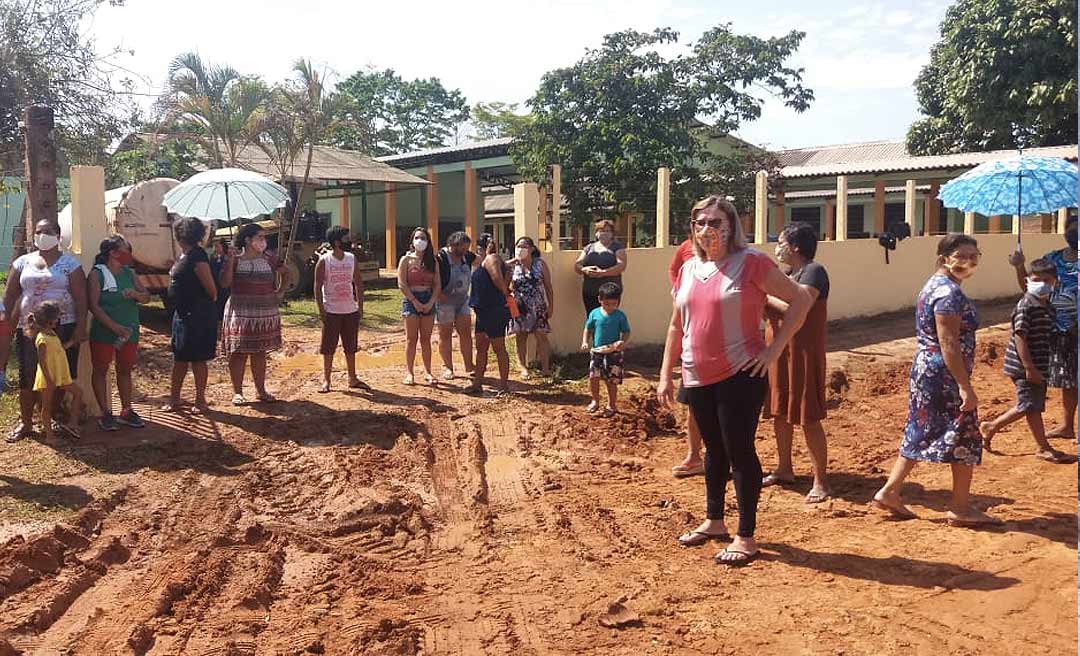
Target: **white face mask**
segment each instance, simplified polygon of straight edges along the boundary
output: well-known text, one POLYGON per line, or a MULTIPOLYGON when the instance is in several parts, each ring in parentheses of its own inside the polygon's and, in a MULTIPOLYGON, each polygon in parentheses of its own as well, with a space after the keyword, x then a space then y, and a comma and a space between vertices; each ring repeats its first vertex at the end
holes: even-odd
POLYGON ((522 260, 528 258, 531 253, 531 249, 527 247, 518 247, 516 250, 517 259, 522 260))
POLYGON ((1050 295, 1052 288, 1050 284, 1042 281, 1035 281, 1029 280, 1027 283, 1027 291, 1028 293, 1038 297, 1045 297, 1050 295))
POLYGON ((34 235, 34 243, 39 251, 48 251, 54 249, 59 245, 60 241, 59 237, 49 234, 43 233, 34 235))
POLYGON ((428 248, 428 243, 426 239, 420 238, 414 238, 412 244, 413 242, 413 248, 415 252, 420 253, 424 252, 428 248))

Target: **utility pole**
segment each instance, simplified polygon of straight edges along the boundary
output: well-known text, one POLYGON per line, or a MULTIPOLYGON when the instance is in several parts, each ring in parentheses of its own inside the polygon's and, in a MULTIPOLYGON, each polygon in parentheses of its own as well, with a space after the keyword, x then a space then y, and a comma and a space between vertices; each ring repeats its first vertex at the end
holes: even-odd
POLYGON ((24 226, 24 245, 30 241, 34 231, 34 224, 42 220, 46 220, 55 225, 58 221, 56 174, 56 151, 54 139, 54 116, 52 108, 43 106, 29 106, 24 111, 23 119, 25 134, 25 187, 26 198, 25 205, 28 209, 24 226))

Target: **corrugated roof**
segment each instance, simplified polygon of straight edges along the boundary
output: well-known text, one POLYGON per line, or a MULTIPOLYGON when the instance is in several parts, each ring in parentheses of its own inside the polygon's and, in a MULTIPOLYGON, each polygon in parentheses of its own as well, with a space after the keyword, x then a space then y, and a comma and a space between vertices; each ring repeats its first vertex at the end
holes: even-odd
POLYGON ((506 155, 513 139, 509 137, 479 141, 458 145, 422 150, 399 154, 377 157, 377 161, 407 168, 413 166, 454 162, 506 155))
POLYGON ((777 152, 781 166, 811 166, 903 158, 909 156, 904 141, 873 141, 867 142, 789 149, 777 152))
MULTIPOLYGON (((834 163, 824 163, 816 165, 796 165, 786 166, 781 169, 782 176, 786 178, 801 178, 825 176, 870 174, 973 167, 984 162, 1010 157, 1017 154, 1017 150, 1000 150, 995 151, 934 156, 906 157, 834 163)), ((1059 157, 1073 161, 1077 160, 1077 145, 1068 145, 1026 149, 1024 153, 1029 155, 1049 157, 1059 157)))
MULTIPOLYGON (((362 153, 328 146, 314 146, 309 183, 315 186, 327 186, 341 182, 391 182, 399 184, 426 185, 430 183, 426 180, 374 159, 362 153)), ((281 182, 300 182, 303 178, 306 161, 306 150, 301 153, 283 178, 279 179, 280 171, 265 152, 255 145, 247 145, 237 154, 240 167, 264 174, 281 182)), ((143 133, 136 133, 133 137, 148 142, 159 142, 179 137, 178 135, 143 133)), ((121 143, 129 141, 130 136, 121 143)), ((206 167, 196 166, 201 170, 206 167)))

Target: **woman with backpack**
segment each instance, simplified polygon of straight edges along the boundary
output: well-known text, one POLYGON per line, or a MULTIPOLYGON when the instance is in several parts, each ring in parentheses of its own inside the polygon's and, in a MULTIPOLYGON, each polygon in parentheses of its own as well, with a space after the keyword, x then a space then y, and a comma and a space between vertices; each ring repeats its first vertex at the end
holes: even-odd
POLYGON ((454 378, 452 339, 456 330, 466 373, 474 372, 473 358, 472 315, 469 303, 469 294, 472 272, 477 263, 476 254, 470 251, 471 239, 464 231, 457 231, 448 236, 447 245, 439 251, 437 256, 440 274, 440 291, 437 302, 436 317, 439 333, 439 351, 444 365, 443 378, 448 381, 454 378))

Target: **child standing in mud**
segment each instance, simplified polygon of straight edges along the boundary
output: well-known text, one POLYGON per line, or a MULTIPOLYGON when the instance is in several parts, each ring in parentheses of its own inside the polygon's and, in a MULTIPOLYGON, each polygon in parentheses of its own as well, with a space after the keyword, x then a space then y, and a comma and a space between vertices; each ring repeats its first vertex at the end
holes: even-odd
POLYGON ((55 407, 61 398, 56 392, 68 392, 72 397, 68 426, 64 430, 74 439, 79 439, 78 420, 81 413, 80 407, 81 397, 80 389, 74 385, 67 359, 65 350, 73 345, 74 339, 62 344, 56 333, 56 326, 61 314, 59 305, 52 301, 46 301, 26 318, 33 335, 37 353, 38 366, 33 387, 34 392, 43 392, 41 402, 43 431, 46 442, 54 441, 54 428, 52 420, 55 407))
POLYGON ((1076 458, 1052 448, 1047 439, 1042 414, 1045 409, 1053 332, 1055 325, 1055 310, 1050 301, 1050 295, 1057 281, 1055 265, 1044 257, 1032 261, 1025 294, 1017 304, 1012 317, 1011 334, 1005 355, 1004 372, 1014 381, 1016 392, 1016 405, 992 421, 983 422, 980 426, 985 449, 990 452, 993 437, 1003 428, 1025 417, 1038 448, 1036 458, 1059 464, 1075 463, 1076 458))
POLYGON ((630 338, 630 327, 627 316, 619 308, 622 290, 618 284, 610 282, 601 285, 598 293, 599 307, 592 310, 587 317, 583 334, 582 350, 591 353, 589 372, 590 388, 592 399, 586 410, 591 414, 600 408, 600 381, 605 381, 608 395, 608 405, 599 416, 610 417, 616 415, 617 390, 623 379, 624 367, 624 349, 630 338))

